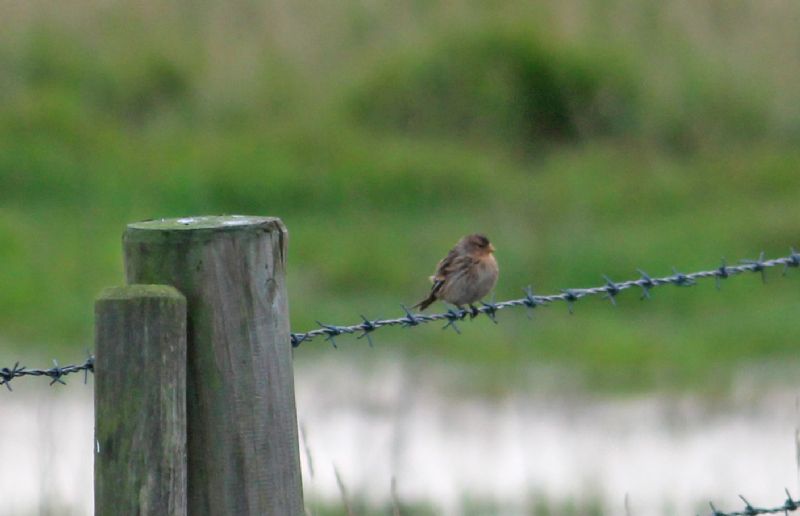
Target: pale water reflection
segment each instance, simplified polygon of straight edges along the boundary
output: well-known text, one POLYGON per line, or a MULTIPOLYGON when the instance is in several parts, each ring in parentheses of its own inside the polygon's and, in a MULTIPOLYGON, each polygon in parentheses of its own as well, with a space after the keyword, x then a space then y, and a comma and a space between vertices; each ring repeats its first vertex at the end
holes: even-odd
MULTIPOLYGON (((311 366, 299 364, 296 374, 298 416, 305 431, 302 456, 306 498, 338 502, 341 497, 332 467, 337 467, 350 495, 381 506, 390 498, 391 477, 396 477, 399 497, 403 502, 432 504, 440 513, 459 514, 465 499, 491 501, 511 514, 523 511, 534 495, 554 505, 570 500, 601 502, 606 514, 625 514, 625 497, 632 515, 697 514, 711 498, 720 509, 742 508, 737 494, 744 494, 754 505, 782 504, 785 486, 797 496, 797 469, 795 461, 796 391, 790 387, 765 389, 747 381, 721 403, 653 394, 624 398, 596 397, 546 386, 490 398, 456 396, 463 379, 457 380, 452 370, 414 366, 399 361, 364 364, 333 360, 311 366)), ((93 414, 91 384, 85 387, 77 377, 66 386, 44 389, 45 380, 28 378, 15 384, 15 392, 0 392, 0 458, 0 501, 3 515, 56 514, 91 514, 92 504, 93 414)))

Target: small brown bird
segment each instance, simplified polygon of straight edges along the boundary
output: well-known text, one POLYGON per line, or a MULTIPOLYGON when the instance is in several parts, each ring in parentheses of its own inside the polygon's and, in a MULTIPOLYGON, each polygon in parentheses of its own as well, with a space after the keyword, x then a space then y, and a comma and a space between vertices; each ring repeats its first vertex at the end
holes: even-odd
POLYGON ((435 274, 429 278, 434 283, 428 296, 413 307, 424 310, 438 299, 452 304, 460 308, 467 303, 475 314, 476 310, 472 304, 487 295, 495 285, 498 277, 499 269, 493 254, 495 249, 486 236, 479 234, 472 234, 464 237, 451 249, 446 257, 439 262, 435 274))

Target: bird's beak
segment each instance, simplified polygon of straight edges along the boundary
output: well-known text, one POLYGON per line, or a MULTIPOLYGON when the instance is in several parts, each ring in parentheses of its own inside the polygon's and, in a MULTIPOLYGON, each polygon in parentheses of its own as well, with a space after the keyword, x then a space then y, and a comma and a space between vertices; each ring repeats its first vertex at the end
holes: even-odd
POLYGON ((493 253, 495 250, 494 246, 490 243, 488 246, 488 249, 489 253, 493 253))

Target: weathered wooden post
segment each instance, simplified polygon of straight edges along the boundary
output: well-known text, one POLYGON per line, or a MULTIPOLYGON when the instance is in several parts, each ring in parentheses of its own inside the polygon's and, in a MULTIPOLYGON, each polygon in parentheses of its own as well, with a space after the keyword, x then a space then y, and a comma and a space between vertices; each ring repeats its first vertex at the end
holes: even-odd
POLYGON ((285 280, 286 230, 279 218, 228 216, 159 220, 130 224, 124 236, 125 268, 128 283, 156 283, 173 285, 186 296, 188 309, 187 432, 189 514, 196 515, 302 515, 303 508, 288 310, 285 280))
POLYGON ((186 427, 185 400, 186 326, 186 300, 174 287, 160 285, 134 285, 104 290, 96 302, 95 409, 95 515, 187 515, 186 427))

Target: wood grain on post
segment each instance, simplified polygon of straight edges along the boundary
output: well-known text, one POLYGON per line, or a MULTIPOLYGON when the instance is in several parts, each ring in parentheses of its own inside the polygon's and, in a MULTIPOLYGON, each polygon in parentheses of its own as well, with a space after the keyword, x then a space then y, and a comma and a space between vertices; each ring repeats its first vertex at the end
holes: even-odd
POLYGON ((125 266, 128 283, 160 283, 173 285, 186 296, 188 305, 187 425, 189 513, 194 516, 215 515, 302 515, 303 507, 285 271, 287 231, 278 218, 227 216, 160 220, 130 224, 124 236, 125 266))
POLYGON ((185 404, 186 322, 186 300, 175 288, 163 285, 134 285, 105 290, 96 301, 95 422, 95 515, 187 515, 186 424, 185 404))

